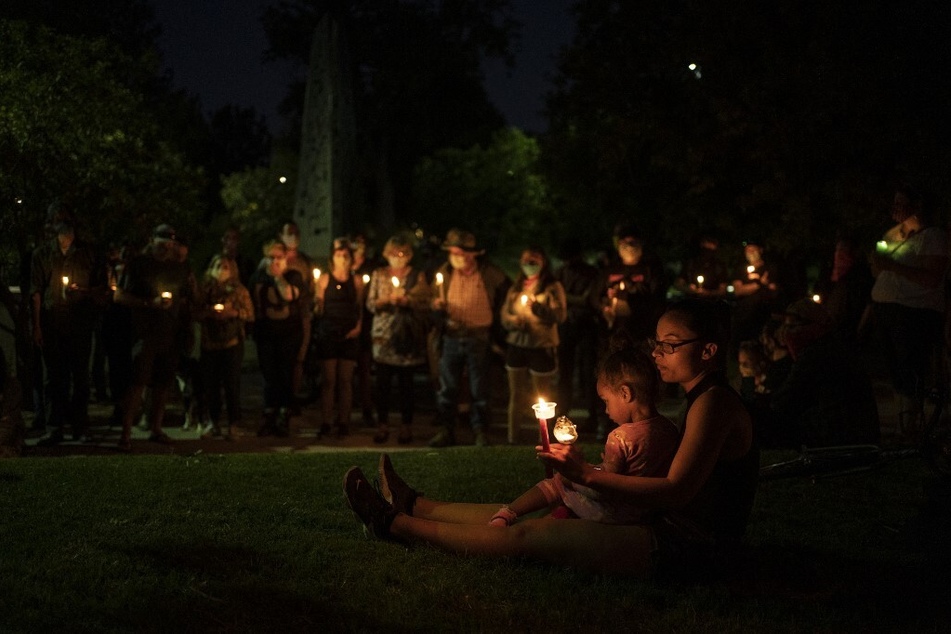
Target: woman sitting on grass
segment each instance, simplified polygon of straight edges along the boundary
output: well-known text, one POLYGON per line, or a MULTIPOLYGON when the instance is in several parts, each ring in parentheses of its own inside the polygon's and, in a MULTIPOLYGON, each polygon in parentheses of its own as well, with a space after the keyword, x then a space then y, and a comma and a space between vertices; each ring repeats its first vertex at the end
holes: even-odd
POLYGON ((729 554, 742 538, 752 505, 758 470, 758 452, 754 446, 751 419, 735 391, 730 388, 723 369, 729 336, 728 313, 724 305, 691 298, 667 310, 656 325, 656 341, 651 341, 654 360, 663 381, 680 385, 686 392, 687 405, 681 442, 666 477, 629 476, 596 469, 575 446, 553 445, 550 452, 539 452, 539 458, 567 479, 609 496, 622 497, 629 503, 660 510, 663 518, 648 525, 615 525, 586 520, 527 519, 506 528, 487 526, 499 505, 448 504, 424 498, 397 476, 385 456, 381 461, 380 477, 384 500, 356 467, 346 474, 344 486, 349 505, 374 537, 396 541, 428 543, 448 551, 497 557, 520 556, 602 572, 630 574, 641 577, 707 573, 713 555, 729 554))

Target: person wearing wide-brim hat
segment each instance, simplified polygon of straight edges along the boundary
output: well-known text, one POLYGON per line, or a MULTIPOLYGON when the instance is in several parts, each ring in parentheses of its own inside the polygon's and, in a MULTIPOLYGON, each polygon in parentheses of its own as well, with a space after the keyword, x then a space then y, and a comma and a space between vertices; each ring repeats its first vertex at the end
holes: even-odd
POLYGON ((129 262, 114 297, 115 303, 131 308, 134 327, 135 352, 131 382, 122 407, 123 427, 118 446, 121 451, 131 451, 131 433, 132 421, 141 406, 145 387, 152 386, 149 420, 151 441, 166 444, 172 442, 162 428, 167 395, 172 383, 181 352, 191 331, 188 310, 197 294, 196 281, 187 262, 182 259, 184 239, 171 225, 161 224, 153 231, 151 243, 143 253, 129 262))
POLYGON ((488 409, 487 374, 494 331, 498 328, 498 314, 511 281, 500 268, 478 258, 486 251, 478 245, 474 233, 455 228, 448 231, 441 248, 447 252, 447 261, 436 272, 432 307, 436 312, 438 321, 443 323, 439 361, 440 386, 437 398, 437 420, 444 428, 430 440, 430 446, 441 447, 456 444, 455 423, 461 381, 464 369, 468 369, 469 388, 472 399, 470 423, 475 435, 476 445, 483 446, 489 443, 486 434, 488 409))

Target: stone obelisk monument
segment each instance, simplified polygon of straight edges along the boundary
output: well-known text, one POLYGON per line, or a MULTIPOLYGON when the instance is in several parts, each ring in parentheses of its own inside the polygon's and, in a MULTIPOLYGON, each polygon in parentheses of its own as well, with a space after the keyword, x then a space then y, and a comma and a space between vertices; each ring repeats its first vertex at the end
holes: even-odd
POLYGON ((332 240, 359 225, 362 206, 358 198, 358 173, 352 72, 345 30, 329 10, 317 25, 312 45, 305 99, 302 128, 302 136, 294 216, 301 230, 301 249, 320 260, 329 255, 332 240))

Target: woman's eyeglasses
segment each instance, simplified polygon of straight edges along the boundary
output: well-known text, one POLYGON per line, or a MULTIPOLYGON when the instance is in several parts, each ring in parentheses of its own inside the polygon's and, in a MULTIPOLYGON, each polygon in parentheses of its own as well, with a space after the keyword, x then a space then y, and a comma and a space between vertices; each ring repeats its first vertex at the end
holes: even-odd
POLYGON ((659 341, 652 338, 648 338, 647 343, 650 351, 660 350, 661 353, 667 355, 672 354, 679 348, 685 345, 699 341, 700 339, 696 338, 675 342, 671 342, 659 341))

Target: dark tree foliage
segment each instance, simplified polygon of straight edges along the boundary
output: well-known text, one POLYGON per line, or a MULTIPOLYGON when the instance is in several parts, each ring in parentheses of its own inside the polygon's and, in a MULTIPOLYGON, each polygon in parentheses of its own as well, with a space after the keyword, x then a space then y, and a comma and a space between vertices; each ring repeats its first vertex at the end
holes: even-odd
MULTIPOLYGON (((366 153, 384 155, 395 189, 397 212, 406 214, 413 166, 422 158, 443 147, 466 147, 488 140, 492 132, 503 124, 502 117, 486 97, 480 63, 484 54, 509 58, 509 45, 518 24, 511 17, 509 0, 285 0, 268 9, 263 18, 273 57, 296 59, 307 64, 314 28, 329 13, 345 28, 353 66, 359 139, 366 153)), ((293 86, 282 111, 299 120, 304 96, 303 86, 293 86)))
POLYGON ((671 250, 684 244, 692 232, 712 228, 728 241, 754 233, 766 237, 775 248, 790 253, 831 236, 839 226, 875 234, 881 229, 895 178, 909 179, 945 200, 949 189, 943 166, 949 161, 949 129, 937 105, 949 103, 951 80, 943 49, 951 34, 951 14, 943 3, 921 0, 898 3, 848 1, 828 3, 742 0, 675 0, 636 2, 581 0, 577 4, 578 34, 561 58, 557 84, 547 103, 552 125, 545 156, 567 218, 586 218, 577 228, 585 232, 592 208, 605 220, 597 230, 606 236, 619 216, 635 220, 651 231, 656 241, 671 250))

